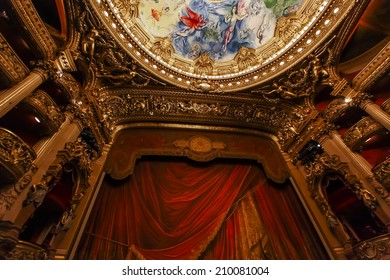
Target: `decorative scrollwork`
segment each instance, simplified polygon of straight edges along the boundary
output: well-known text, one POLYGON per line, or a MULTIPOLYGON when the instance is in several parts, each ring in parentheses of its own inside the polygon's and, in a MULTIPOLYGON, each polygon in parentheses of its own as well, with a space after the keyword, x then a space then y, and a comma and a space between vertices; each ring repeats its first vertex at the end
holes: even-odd
POLYGON ((175 51, 174 50, 171 39, 167 37, 163 38, 156 38, 156 40, 151 49, 152 52, 163 59, 163 60, 168 61, 170 60, 175 51))
POLYGON ((349 108, 349 104, 342 98, 338 98, 329 103, 324 112, 323 111, 323 116, 327 121, 332 122, 336 120, 349 108))
POLYGON ((374 260, 389 259, 390 257, 390 239, 388 235, 384 236, 380 236, 376 238, 361 243, 354 247, 353 250, 358 259, 369 260, 374 260))
POLYGON ((0 128, 0 163, 4 166, 8 166, 8 168, 14 170, 14 172, 19 174, 23 174, 29 170, 31 166, 33 161, 36 157, 34 151, 17 136, 6 129, 0 128))
POLYGON ((72 158, 77 160, 80 168, 83 170, 86 170, 89 175, 92 171, 92 168, 91 170, 93 160, 95 160, 97 155, 95 151, 91 149, 85 141, 80 137, 73 142, 67 142, 65 145, 65 149, 69 154, 72 158))
POLYGON ((373 168, 372 171, 374 175, 377 179, 380 182, 388 189, 390 189, 390 158, 387 158, 387 159, 373 168))
POLYGON ((211 74, 213 70, 214 60, 206 53, 202 53, 201 55, 194 60, 195 66, 194 72, 198 74, 205 75, 211 74))
POLYGON ((241 47, 238 52, 234 58, 234 60, 238 66, 239 70, 247 69, 249 67, 253 65, 257 61, 255 51, 256 50, 245 47, 241 47))
POLYGON ((330 76, 326 69, 329 65, 330 52, 328 48, 323 48, 323 49, 308 56, 308 59, 302 63, 301 68, 295 70, 291 70, 286 77, 282 78, 278 81, 274 81, 271 85, 267 85, 252 91, 255 94, 261 94, 269 98, 274 99, 282 98, 283 99, 294 99, 308 96, 315 93, 317 88, 320 83, 326 83, 326 79, 330 76), (328 58, 321 58, 325 52, 328 52, 328 58))
POLYGON ((133 18, 137 18, 138 16, 139 11, 138 10, 139 2, 141 1, 137 0, 113 0, 113 2, 115 6, 120 14, 122 19, 126 21, 133 18))

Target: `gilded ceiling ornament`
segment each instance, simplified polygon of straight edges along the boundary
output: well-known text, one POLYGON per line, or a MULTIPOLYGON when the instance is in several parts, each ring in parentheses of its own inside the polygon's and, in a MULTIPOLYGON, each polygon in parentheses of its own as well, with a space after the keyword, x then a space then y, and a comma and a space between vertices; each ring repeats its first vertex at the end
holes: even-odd
POLYGON ((234 60, 238 66, 239 70, 243 70, 248 68, 249 67, 254 65, 257 61, 255 50, 245 47, 241 47, 238 52, 234 58, 234 60))
POLYGON ((195 65, 194 72, 198 74, 205 75, 213 74, 212 73, 213 69, 214 61, 207 53, 202 53, 201 55, 194 60, 195 65))
POLYGON ((140 0, 112 0, 112 1, 119 12, 123 20, 126 21, 133 18, 138 18, 139 13, 139 9, 138 8, 140 0))
POLYGON ((337 98, 329 103, 323 113, 323 117, 328 121, 332 122, 336 120, 349 108, 349 104, 346 102, 345 102, 344 98, 337 98))
POLYGON ((174 52, 175 52, 173 47, 171 39, 168 37, 164 37, 166 38, 156 38, 154 43, 151 49, 152 52, 163 59, 163 60, 168 61, 170 60, 174 52))

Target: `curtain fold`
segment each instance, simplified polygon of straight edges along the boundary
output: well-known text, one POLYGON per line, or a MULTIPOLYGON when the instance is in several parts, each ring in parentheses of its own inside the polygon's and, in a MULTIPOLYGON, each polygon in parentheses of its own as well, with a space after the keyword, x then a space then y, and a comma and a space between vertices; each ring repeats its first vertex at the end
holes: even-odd
POLYGON ((301 259, 314 258, 309 249, 305 250, 305 242, 295 239, 301 239, 299 226, 292 215, 278 213, 291 211, 291 206, 276 192, 267 193, 271 188, 262 170, 258 165, 246 162, 215 161, 211 163, 192 163, 188 161, 147 159, 138 161, 132 176, 119 182, 106 178, 96 201, 75 257, 81 259, 208 259, 301 259), (281 222, 285 225, 274 225, 273 222, 281 222))

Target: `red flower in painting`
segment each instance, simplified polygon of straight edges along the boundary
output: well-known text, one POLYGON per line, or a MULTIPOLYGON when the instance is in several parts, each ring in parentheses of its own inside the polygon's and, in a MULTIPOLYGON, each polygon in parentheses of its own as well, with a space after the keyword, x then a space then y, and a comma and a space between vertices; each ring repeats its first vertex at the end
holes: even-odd
POLYGON ((203 16, 199 14, 194 12, 188 7, 186 9, 188 16, 182 15, 181 14, 180 20, 187 26, 191 29, 193 29, 197 30, 201 27, 202 27, 206 24, 203 20, 203 16))

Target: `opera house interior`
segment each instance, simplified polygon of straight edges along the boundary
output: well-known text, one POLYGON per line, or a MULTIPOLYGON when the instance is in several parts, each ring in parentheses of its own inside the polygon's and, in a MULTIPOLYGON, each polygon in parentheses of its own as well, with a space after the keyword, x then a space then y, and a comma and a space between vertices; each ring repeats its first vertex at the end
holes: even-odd
POLYGON ((390 4, 385 0, 56 0, 2 0, 0 6, 0 260, 183 260, 190 259, 213 260, 369 260, 390 259, 390 4))

